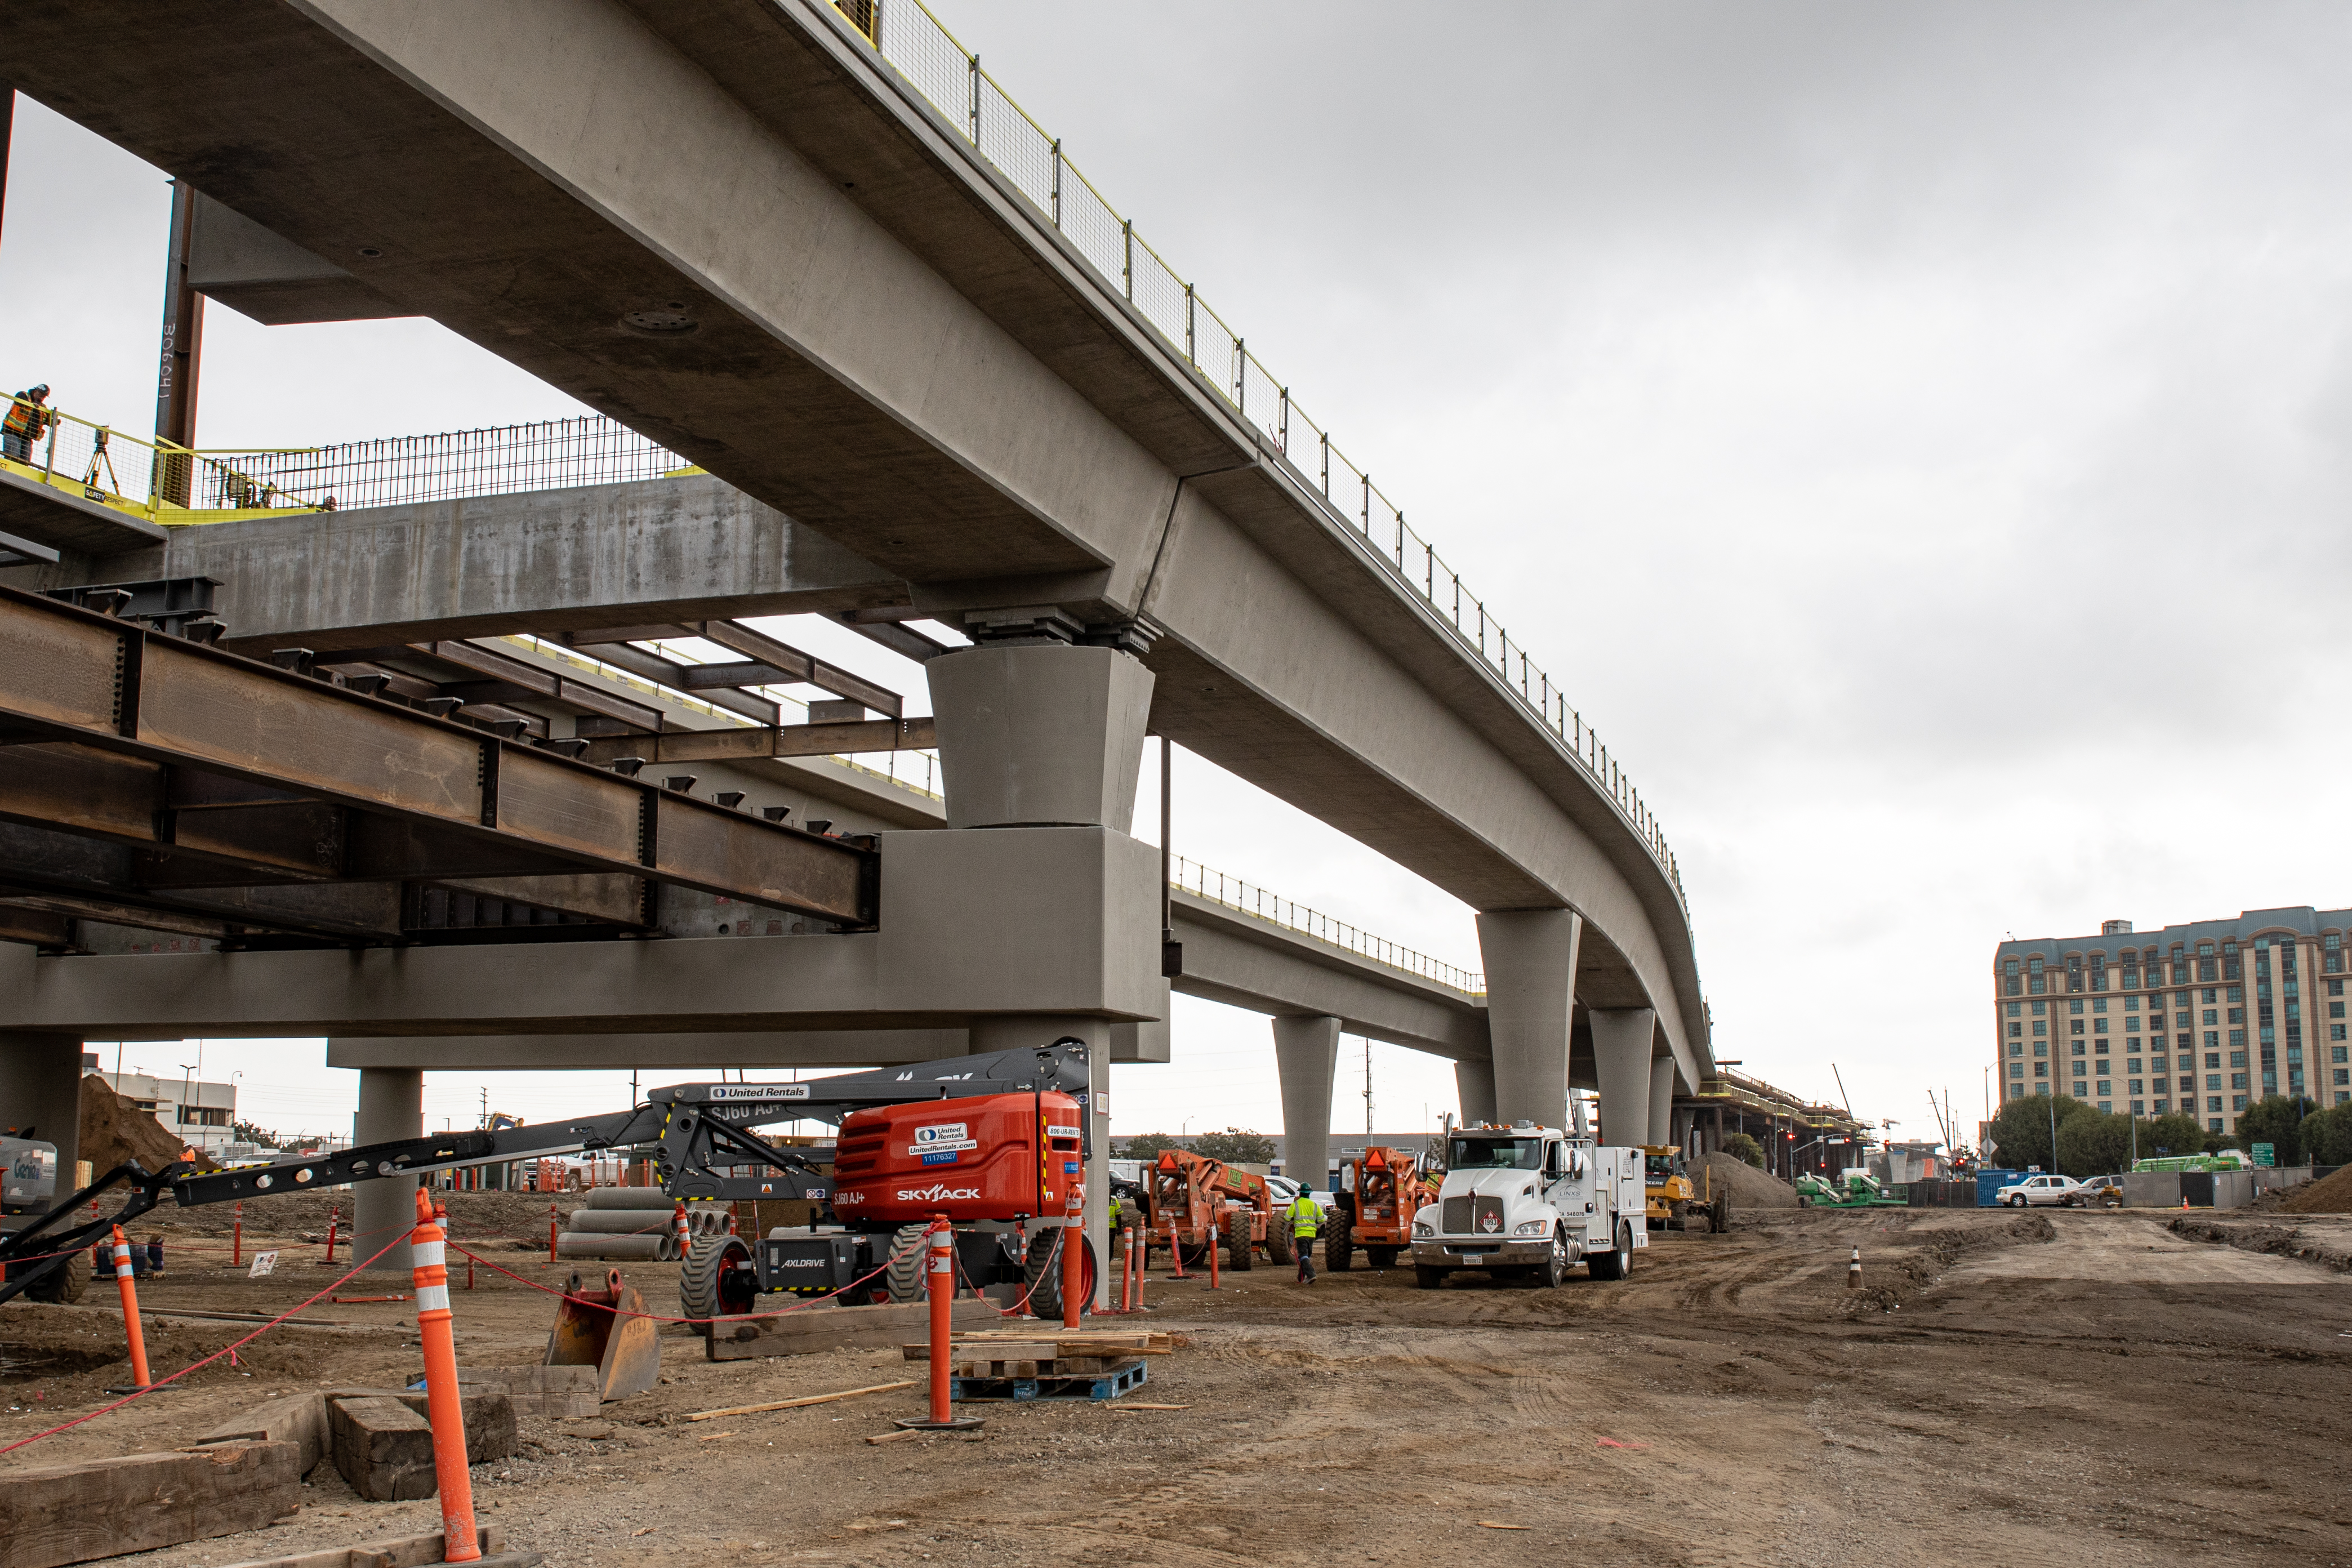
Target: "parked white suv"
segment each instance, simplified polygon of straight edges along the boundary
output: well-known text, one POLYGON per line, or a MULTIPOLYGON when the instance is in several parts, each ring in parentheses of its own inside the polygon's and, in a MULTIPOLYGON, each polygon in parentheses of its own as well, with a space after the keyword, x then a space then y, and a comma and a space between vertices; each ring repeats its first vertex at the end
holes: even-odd
POLYGON ((2021 1182, 2000 1187, 1996 1194, 1998 1203, 2016 1207, 2033 1205, 2085 1206, 2089 1196, 2084 1184, 2073 1178, 2053 1174, 2034 1174, 2021 1182))

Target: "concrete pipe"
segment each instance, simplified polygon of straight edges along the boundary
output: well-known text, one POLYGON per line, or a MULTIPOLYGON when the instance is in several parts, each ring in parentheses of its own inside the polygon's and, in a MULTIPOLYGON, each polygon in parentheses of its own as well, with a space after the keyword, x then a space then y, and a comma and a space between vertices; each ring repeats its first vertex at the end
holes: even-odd
POLYGON ((564 1230, 571 1233, 616 1235, 652 1235, 667 1232, 674 1228, 671 1214, 641 1209, 600 1211, 581 1209, 572 1211, 565 1220, 564 1230))
POLYGON ((602 1187, 591 1189, 586 1194, 587 1209, 604 1211, 617 1210, 673 1209, 675 1201, 657 1187, 602 1187))
POLYGON ((678 1254, 674 1236, 626 1236, 590 1233, 562 1232, 557 1237, 557 1258, 630 1260, 676 1261, 678 1254))

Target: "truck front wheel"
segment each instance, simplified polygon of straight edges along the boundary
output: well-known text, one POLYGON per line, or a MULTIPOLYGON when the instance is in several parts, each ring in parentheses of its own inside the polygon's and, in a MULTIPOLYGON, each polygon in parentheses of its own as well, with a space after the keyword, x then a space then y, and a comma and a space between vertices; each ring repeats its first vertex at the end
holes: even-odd
POLYGON ((1415 1265, 1416 1284, 1418 1289, 1431 1289, 1443 1288, 1448 1271, 1441 1268, 1415 1265))
POLYGON ((1542 1285, 1549 1289, 1557 1289, 1565 1283, 1570 1264, 1567 1239, 1563 1232, 1556 1229, 1553 1235, 1550 1253, 1537 1272, 1542 1285))

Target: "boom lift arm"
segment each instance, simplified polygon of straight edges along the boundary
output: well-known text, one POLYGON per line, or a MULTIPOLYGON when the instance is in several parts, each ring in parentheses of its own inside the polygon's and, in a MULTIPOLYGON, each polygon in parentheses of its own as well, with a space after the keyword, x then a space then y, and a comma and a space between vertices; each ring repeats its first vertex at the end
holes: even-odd
POLYGON ((1066 1037, 1049 1047, 961 1057, 789 1083, 688 1083, 652 1089, 642 1106, 599 1116, 357 1146, 311 1160, 204 1173, 179 1161, 150 1174, 135 1161, 124 1163, 18 1230, 0 1237, 0 1303, 8 1300, 58 1268, 69 1266, 96 1238, 156 1207, 168 1194, 183 1207, 591 1150, 653 1146, 662 1190, 679 1199, 798 1198, 808 1195, 818 1167, 794 1152, 769 1145, 745 1129, 802 1119, 836 1123, 860 1109, 1012 1092, 1057 1091, 1088 1103, 1087 1047, 1066 1037), (64 1227, 60 1223, 120 1184, 134 1188, 118 1214, 64 1227), (713 1165, 765 1165, 782 1179, 720 1175, 713 1165), (8 1264, 38 1258, 42 1263, 21 1272, 8 1264))

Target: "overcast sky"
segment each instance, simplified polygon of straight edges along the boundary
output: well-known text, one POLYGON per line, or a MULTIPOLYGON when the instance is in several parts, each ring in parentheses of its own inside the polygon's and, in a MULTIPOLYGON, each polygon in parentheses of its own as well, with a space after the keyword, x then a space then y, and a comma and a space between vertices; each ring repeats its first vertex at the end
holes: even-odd
MULTIPOLYGON (((1108 6, 1053 0, 938 0, 948 26, 1412 517, 1597 728, 1660 816, 1684 867, 1719 1055, 1801 1093, 1834 1099, 1834 1062, 1859 1112, 1923 1132, 1931 1086, 1972 1121, 1982 1105, 1991 949, 1999 940, 2221 917, 2252 907, 2352 904, 2352 844, 2340 825, 2347 767, 2347 307, 2352 113, 2340 84, 2352 19, 2340 6, 2147 4, 1108 6)), ((30 106, 20 110, 0 255, 0 381, 48 380, 67 407, 149 426, 166 195, 157 174, 30 106)), ((572 404, 425 321, 264 330, 215 307, 205 343, 202 445, 286 445, 549 416, 572 404)), ((1178 848, 1458 963, 1478 963, 1468 910, 1286 808, 1194 762, 1179 767, 1178 848)), ((1175 1067, 1119 1072, 1118 1125, 1279 1124, 1265 1025, 1208 1005, 1180 1004, 1175 1067)), ((341 1124, 351 1076, 289 1067, 316 1050, 243 1047, 248 1101, 310 1096, 310 1125, 341 1124)), ((1383 1130, 1451 1108, 1450 1070, 1382 1047, 1373 1060, 1383 1130)), ((491 1099, 524 1112, 606 1102, 612 1083, 507 1076, 491 1099)), ((434 1075, 435 1112, 469 1121, 479 1079, 434 1075)))

